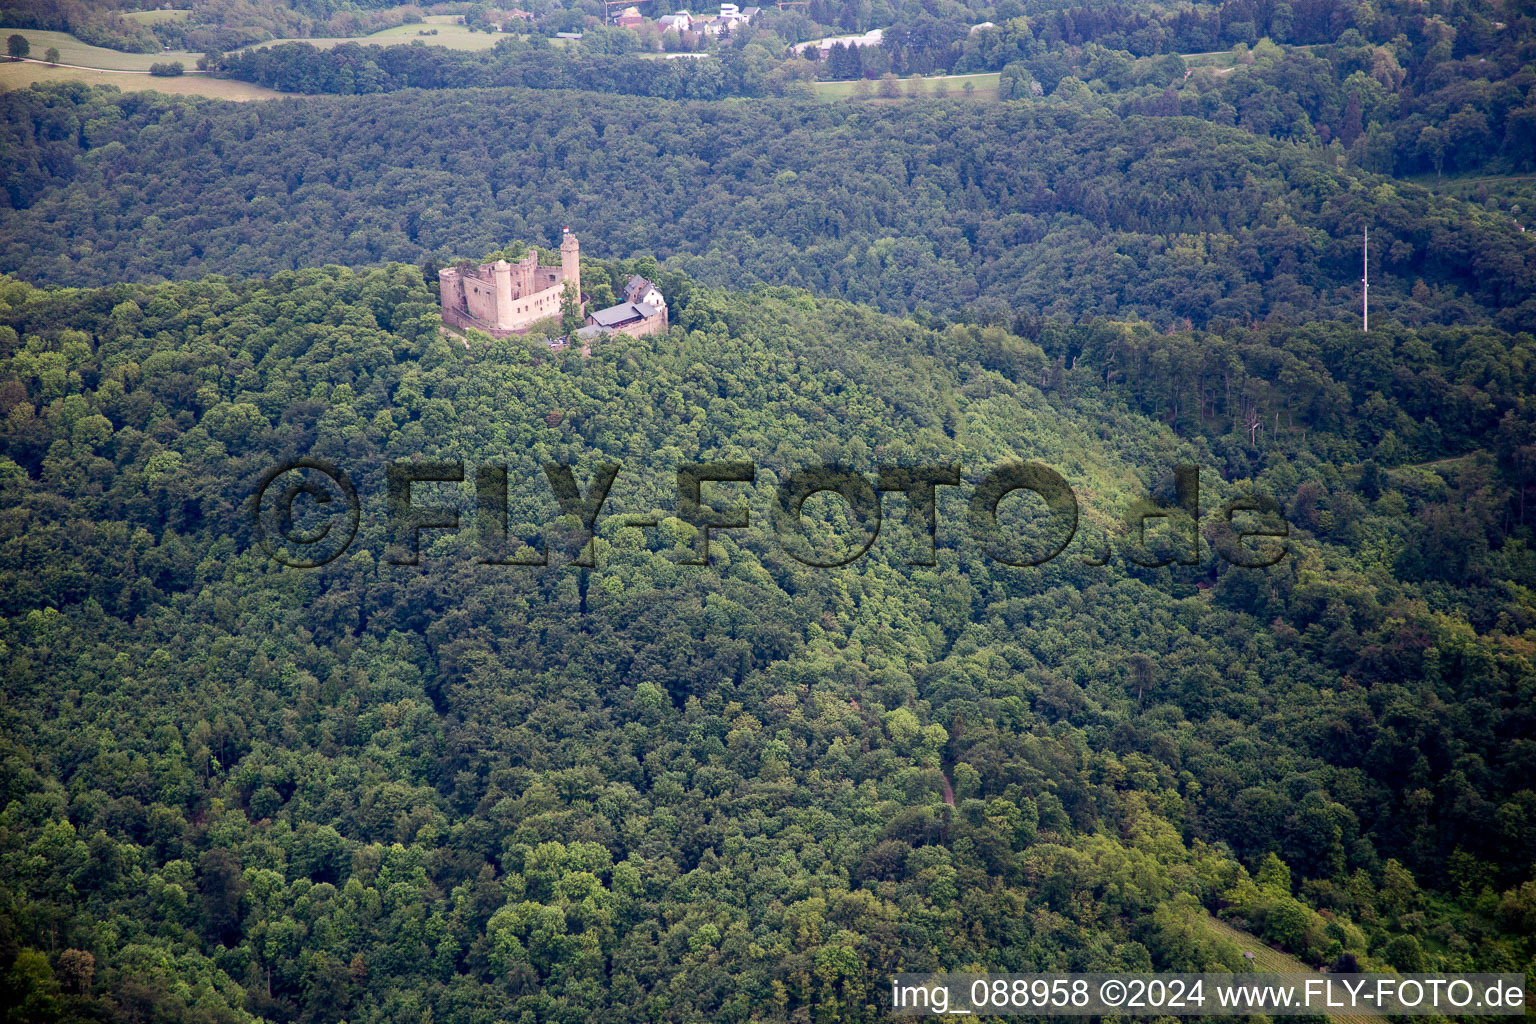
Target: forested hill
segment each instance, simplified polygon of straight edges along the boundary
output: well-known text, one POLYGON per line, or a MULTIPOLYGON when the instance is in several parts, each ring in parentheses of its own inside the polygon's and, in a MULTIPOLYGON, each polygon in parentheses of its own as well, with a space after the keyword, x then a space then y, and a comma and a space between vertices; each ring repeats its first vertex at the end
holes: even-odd
POLYGON ((515 236, 548 243, 570 224, 593 254, 655 253, 710 284, 789 284, 895 311, 981 308, 1006 319, 1023 310, 1072 319, 1095 315, 1144 318, 1160 326, 1347 317, 1359 309, 1360 233, 1369 224, 1376 249, 1371 296, 1382 312, 1408 324, 1494 322, 1510 330, 1536 327, 1536 243, 1506 215, 1322 160, 1318 151, 1191 118, 1118 115, 1107 109, 933 101, 906 106, 819 105, 788 100, 694 103, 556 91, 452 90, 239 105, 63 86, 4 93, 0 174, 9 207, 0 214, 0 268, 36 282, 91 284, 220 273, 265 274, 311 264, 438 260, 482 253, 515 236))
MULTIPOLYGON (((668 335, 553 356, 542 345, 445 337, 419 267, 394 265, 48 291, 0 279, 0 943, 0 1016, 225 1021, 866 1020, 896 968, 1196 970, 1241 965, 1240 949, 1202 925, 1213 911, 1318 965, 1351 955, 1368 968, 1536 971, 1533 559, 1533 339, 1484 328, 1315 326, 1169 335, 1138 325, 931 328, 787 288, 728 293, 661 272, 675 324, 668 335), (872 476, 879 465, 961 464, 965 486, 939 488, 936 565, 915 567, 911 527, 894 494, 878 542, 844 569, 793 562, 764 526, 773 486, 796 468, 831 461, 872 476), (1202 510, 1253 490, 1276 496, 1292 524, 1289 557, 1268 571, 1230 568, 1202 544, 1199 565, 1140 570, 1126 560, 1124 513, 1147 494, 1166 499, 1179 461, 1200 465, 1202 510), (333 459, 356 479, 364 515, 353 547, 322 570, 284 569, 256 548, 242 507, 266 467, 302 453, 333 459), (1079 497, 1083 535, 1046 567, 1014 570, 983 554, 964 528, 973 483, 1012 459, 1038 459, 1063 473, 1079 497), (754 529, 716 533, 709 567, 679 565, 694 536, 677 518, 676 469, 696 460, 754 462, 752 501, 754 529), (424 530, 420 566, 390 565, 384 535, 385 463, 464 459, 465 485, 421 485, 412 500, 462 508, 460 531, 424 530), (477 466, 507 465, 510 534, 548 545, 548 568, 483 565, 473 506, 477 466), (585 538, 574 516, 559 520, 540 463, 569 461, 585 490, 598 462, 620 463, 586 570, 567 564, 585 538)), ((210 120, 203 154, 237 148, 221 110, 189 107, 210 120)), ((650 264, 583 262, 587 279, 613 287, 650 264)), ((812 534, 852 534, 836 503, 816 498, 812 534)))

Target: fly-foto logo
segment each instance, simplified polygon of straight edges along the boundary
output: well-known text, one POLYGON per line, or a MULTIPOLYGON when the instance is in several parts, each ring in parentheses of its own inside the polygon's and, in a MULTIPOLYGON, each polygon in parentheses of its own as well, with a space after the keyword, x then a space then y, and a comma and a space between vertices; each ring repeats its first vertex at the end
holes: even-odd
MULTIPOLYGON (((866 554, 882 530, 884 493, 904 495, 913 547, 907 565, 935 565, 938 530, 938 488, 962 486, 960 466, 880 466, 874 478, 844 467, 818 464, 781 477, 773 494, 769 517, 775 539, 788 556, 808 566, 830 568, 850 564, 866 554), (854 535, 832 549, 813 538, 804 516, 806 501, 825 492, 844 503, 854 535)), ((259 477, 247 507, 253 538, 272 560, 293 568, 315 568, 333 561, 347 551, 359 532, 363 504, 349 475, 333 462, 308 456, 275 466, 259 477)), ((991 560, 1018 568, 1045 565, 1065 552, 1079 532, 1079 503, 1072 487, 1056 470, 1037 462, 1007 462, 988 471, 971 491, 965 518, 970 537, 991 560), (998 514, 1004 498, 1019 491, 1036 496, 1038 511, 1027 529, 1008 529, 998 514)), ((1119 550, 1124 558, 1137 566, 1194 565, 1201 561, 1199 468, 1183 464, 1176 466, 1171 500, 1140 499, 1129 508, 1119 550), (1151 552, 1147 540, 1148 522, 1168 519, 1173 551, 1151 552)), ((465 462, 394 462, 385 468, 385 521, 390 565, 419 565, 422 531, 458 531, 461 527, 460 508, 417 502, 413 485, 462 483, 468 479, 465 462)), ((711 535, 752 528, 750 506, 719 511, 704 491, 757 482, 757 469, 751 461, 682 464, 676 471, 675 519, 694 529, 692 547, 678 564, 708 566, 711 535)), ((1275 498, 1248 494, 1225 503, 1209 522, 1211 547, 1219 557, 1240 568, 1268 568, 1287 556, 1289 527, 1275 498)), ((508 535, 508 467, 486 463, 473 469, 475 524, 483 565, 544 566, 551 564, 548 544, 528 544, 508 535)), ((583 492, 570 465, 549 462, 542 472, 561 514, 579 521, 572 567, 594 567, 592 539, 622 465, 597 463, 583 492)), ((1081 558, 1088 565, 1105 565, 1113 555, 1108 542, 1081 558)), ((626 516, 624 526, 658 528, 657 518, 626 516)))

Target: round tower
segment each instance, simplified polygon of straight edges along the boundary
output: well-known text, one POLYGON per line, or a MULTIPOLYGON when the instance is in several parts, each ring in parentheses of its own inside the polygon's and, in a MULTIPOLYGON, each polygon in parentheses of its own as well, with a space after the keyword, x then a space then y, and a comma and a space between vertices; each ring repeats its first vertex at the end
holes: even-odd
POLYGON ((562 265, 562 281, 571 283, 575 289, 578 301, 580 300, 581 292, 579 261, 579 241, 567 226, 563 231, 563 240, 560 248, 562 265))
POLYGON ((498 259, 492 265, 492 273, 494 292, 495 310, 492 325, 499 329, 509 329, 514 325, 512 279, 511 266, 505 259, 498 259))

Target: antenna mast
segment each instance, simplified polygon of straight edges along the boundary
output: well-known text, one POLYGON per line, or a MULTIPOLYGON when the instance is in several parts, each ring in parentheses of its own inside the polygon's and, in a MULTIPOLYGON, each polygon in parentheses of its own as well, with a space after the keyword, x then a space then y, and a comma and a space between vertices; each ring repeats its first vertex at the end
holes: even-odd
POLYGON ((1362 281, 1363 285, 1362 294, 1362 332, 1368 332, 1368 301, 1369 279, 1368 254, 1368 225, 1364 230, 1364 237, 1362 253, 1363 276, 1362 281))

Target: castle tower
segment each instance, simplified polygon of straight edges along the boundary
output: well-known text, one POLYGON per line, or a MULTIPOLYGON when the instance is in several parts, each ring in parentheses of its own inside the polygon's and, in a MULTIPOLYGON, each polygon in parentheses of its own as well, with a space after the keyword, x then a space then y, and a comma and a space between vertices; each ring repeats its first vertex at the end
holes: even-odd
POLYGON ((537 284, 536 273, 538 266, 539 255, 536 249, 531 248, 518 263, 513 265, 513 275, 512 280, 514 297, 521 299, 539 290, 537 284))
POLYGON ((511 265, 504 259, 499 259, 492 266, 495 303, 495 326, 500 329, 506 329, 513 326, 512 283, 511 265))
POLYGON ((578 302, 580 301, 581 289, 579 263, 579 243, 576 237, 568 227, 564 229, 561 250, 562 281, 570 283, 574 286, 578 302))

